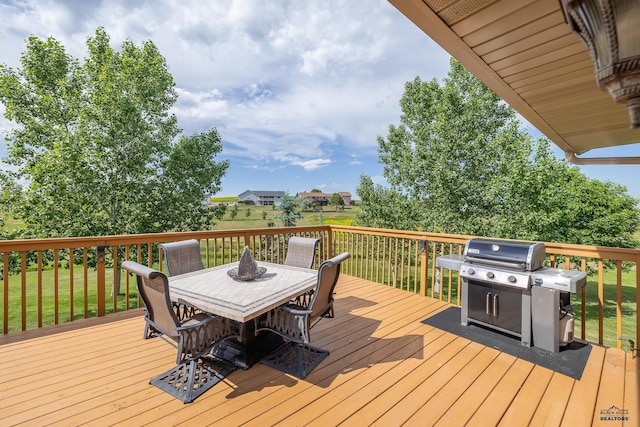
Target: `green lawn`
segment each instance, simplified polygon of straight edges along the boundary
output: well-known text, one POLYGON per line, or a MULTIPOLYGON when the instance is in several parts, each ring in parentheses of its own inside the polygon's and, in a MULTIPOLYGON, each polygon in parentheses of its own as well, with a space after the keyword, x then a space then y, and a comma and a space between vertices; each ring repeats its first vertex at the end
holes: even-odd
MULTIPOLYGON (((72 320, 96 316, 97 310, 97 282, 95 270, 89 269, 85 280, 83 266, 75 266, 73 270, 73 304, 70 303, 71 288, 69 270, 65 268, 59 268, 57 289, 58 305, 58 318, 57 323, 63 323, 72 320)), ((26 286, 24 290, 26 305, 26 329, 38 328, 38 293, 42 294, 42 322, 43 326, 55 324, 55 306, 56 284, 53 270, 49 269, 42 272, 41 291, 38 286, 38 273, 34 271, 27 271, 26 276, 26 286)), ((9 275, 9 302, 8 306, 9 332, 21 331, 22 325, 22 275, 9 275)), ((105 273, 107 293, 106 312, 111 314, 114 310, 114 298, 110 296, 112 284, 113 270, 108 268, 105 273)), ((115 298, 115 303, 118 311, 124 311, 126 303, 126 275, 122 275, 120 292, 115 298)), ((129 308, 138 308, 138 298, 135 280, 129 277, 129 308)), ((3 308, 0 304, 0 319, 4 316, 3 308)))
MULTIPOLYGON (((212 229, 216 230, 243 229, 266 228, 272 223, 274 227, 282 227, 282 221, 275 218, 280 212, 274 209, 270 206, 252 206, 238 205, 238 212, 235 218, 231 220, 231 214, 232 206, 227 207, 227 211, 223 219, 216 224, 212 229), (247 210, 249 214, 247 217, 247 210)), ((296 222, 296 226, 310 226, 326 224, 343 225, 356 225, 356 215, 360 212, 360 208, 356 206, 347 206, 341 211, 337 211, 332 207, 325 207, 323 211, 306 212, 302 212, 303 217, 296 222)), ((9 231, 21 225, 21 222, 5 216, 0 211, 0 218, 4 218, 6 223, 5 226, 9 231)), ((232 202, 235 200, 222 200, 226 202, 232 202)))
MULTIPOLYGON (((223 219, 216 224, 212 229, 217 230, 242 229, 265 228, 270 226, 282 227, 282 221, 276 218, 281 213, 270 206, 250 206, 238 205, 238 212, 235 218, 231 219, 231 206, 227 207, 227 210, 223 219)), ((346 206, 343 211, 337 211, 332 207, 325 207, 323 211, 301 212, 303 218, 296 220, 296 226, 313 226, 326 224, 343 225, 356 225, 356 215, 360 212, 360 208, 356 206, 346 206)))

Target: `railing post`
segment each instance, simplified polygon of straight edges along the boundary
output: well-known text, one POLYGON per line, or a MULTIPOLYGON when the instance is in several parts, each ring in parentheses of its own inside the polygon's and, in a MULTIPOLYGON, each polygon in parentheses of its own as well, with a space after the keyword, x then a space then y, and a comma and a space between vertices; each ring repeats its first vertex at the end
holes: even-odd
POLYGON ((105 266, 105 246, 97 246, 97 317, 105 316, 106 312, 105 308, 106 306, 106 296, 105 292, 106 288, 106 279, 105 275, 106 271, 105 266))
POLYGON ((9 330, 9 278, 9 252, 5 251, 3 254, 3 276, 2 274, 3 283, 3 334, 8 334, 9 330))
POLYGON ((420 295, 427 297, 428 266, 428 244, 427 240, 419 240, 420 260, 420 295))

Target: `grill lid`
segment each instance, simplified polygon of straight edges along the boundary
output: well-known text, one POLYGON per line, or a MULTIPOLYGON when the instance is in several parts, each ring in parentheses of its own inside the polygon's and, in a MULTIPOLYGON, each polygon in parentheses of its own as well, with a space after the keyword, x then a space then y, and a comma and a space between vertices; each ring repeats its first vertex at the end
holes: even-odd
POLYGON ((464 256, 464 262, 484 264, 517 269, 524 271, 534 271, 542 267, 545 257, 546 251, 543 243, 518 241, 496 240, 480 238, 469 239, 465 247, 464 256))

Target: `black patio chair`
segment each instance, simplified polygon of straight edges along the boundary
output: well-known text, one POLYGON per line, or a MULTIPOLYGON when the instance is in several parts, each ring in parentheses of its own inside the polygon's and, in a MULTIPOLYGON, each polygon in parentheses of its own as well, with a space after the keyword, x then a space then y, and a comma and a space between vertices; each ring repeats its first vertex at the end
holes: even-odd
POLYGON ((163 249, 165 257, 165 262, 167 269, 168 276, 174 276, 190 272, 204 269, 205 267, 202 260, 199 240, 191 239, 187 240, 165 243, 158 245, 163 249))
POLYGON ((212 316, 202 312, 190 317, 180 320, 173 309, 170 298, 167 275, 133 261, 124 261, 121 267, 137 276, 137 287, 146 309, 145 322, 146 322, 144 338, 160 337, 177 348, 176 366, 166 372, 151 379, 150 383, 186 403, 192 401, 221 380, 235 369, 234 365, 211 355, 211 350, 226 339, 239 335, 240 325, 233 321, 219 316, 212 316))
POLYGON ((315 238, 310 238, 293 236, 288 240, 287 251, 284 263, 282 264, 286 265, 307 268, 312 268, 314 262, 316 249, 319 239, 315 238))
POLYGON ((283 337, 285 341, 273 351, 261 359, 261 363, 303 379, 328 355, 329 351, 310 345, 310 330, 321 319, 327 317, 333 317, 333 292, 340 274, 340 263, 351 256, 345 252, 322 263, 319 268, 316 286, 311 294, 307 304, 302 299, 279 306, 259 318, 256 322, 256 334, 260 331, 271 331, 283 337))
MULTIPOLYGON (((205 267, 201 256, 199 240, 193 239, 188 240, 164 243, 159 245, 163 252, 168 276, 174 276, 204 269, 205 267)), ((174 301, 173 306, 180 320, 197 314, 199 310, 191 305, 181 302, 174 301)))

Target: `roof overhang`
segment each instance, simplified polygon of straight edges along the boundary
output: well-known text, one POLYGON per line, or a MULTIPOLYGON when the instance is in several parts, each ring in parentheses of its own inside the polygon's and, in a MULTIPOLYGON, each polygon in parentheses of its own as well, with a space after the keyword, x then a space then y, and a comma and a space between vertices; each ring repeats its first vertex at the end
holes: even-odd
POLYGON ((599 89, 596 82, 593 62, 584 44, 570 29, 558 0, 388 0, 400 11, 431 38, 494 91, 513 108, 564 152, 568 160, 578 164, 640 164, 640 157, 611 157, 581 158, 577 156, 591 150, 640 143, 640 129, 630 129, 627 105, 615 103, 609 94, 599 89))

